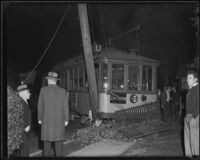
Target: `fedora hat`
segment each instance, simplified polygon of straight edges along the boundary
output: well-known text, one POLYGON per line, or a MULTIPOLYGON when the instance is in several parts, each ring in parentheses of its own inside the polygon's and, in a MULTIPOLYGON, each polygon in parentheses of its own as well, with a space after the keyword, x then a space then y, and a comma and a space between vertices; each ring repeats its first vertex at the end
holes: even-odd
POLYGON ((26 84, 21 84, 21 85, 17 87, 17 92, 20 92, 26 90, 30 90, 26 84))
POLYGON ((50 71, 52 72, 49 72, 47 76, 44 78, 48 79, 59 80, 58 75, 58 73, 54 72, 50 71))

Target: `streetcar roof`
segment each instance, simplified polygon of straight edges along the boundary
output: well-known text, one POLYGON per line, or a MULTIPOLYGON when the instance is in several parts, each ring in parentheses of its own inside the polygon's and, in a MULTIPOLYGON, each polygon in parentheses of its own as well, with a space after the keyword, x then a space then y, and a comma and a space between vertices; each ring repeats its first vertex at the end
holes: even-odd
MULTIPOLYGON (((93 54, 94 58, 94 60, 105 60, 103 59, 112 60, 118 60, 132 62, 146 63, 159 64, 159 61, 149 58, 142 56, 136 55, 135 52, 128 53, 125 51, 117 49, 111 48, 103 48, 100 52, 96 53, 93 54)), ((74 57, 56 65, 52 68, 56 69, 65 67, 70 66, 72 66, 80 63, 84 61, 83 53, 82 55, 78 55, 74 57)))
POLYGON ((118 60, 133 61, 137 61, 146 62, 155 63, 159 64, 159 61, 146 57, 139 55, 138 55, 134 52, 127 53, 127 52, 122 50, 110 48, 105 48, 107 49, 103 49, 99 54, 96 55, 98 56, 94 58, 103 58, 101 59, 105 58, 113 60, 118 60))

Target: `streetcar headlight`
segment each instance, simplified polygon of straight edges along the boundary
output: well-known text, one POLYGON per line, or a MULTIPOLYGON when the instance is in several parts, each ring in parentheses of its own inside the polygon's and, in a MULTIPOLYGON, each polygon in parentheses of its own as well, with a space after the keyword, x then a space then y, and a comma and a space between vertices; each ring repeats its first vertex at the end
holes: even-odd
POLYGON ((106 89, 108 88, 108 83, 106 82, 103 84, 103 88, 106 89))

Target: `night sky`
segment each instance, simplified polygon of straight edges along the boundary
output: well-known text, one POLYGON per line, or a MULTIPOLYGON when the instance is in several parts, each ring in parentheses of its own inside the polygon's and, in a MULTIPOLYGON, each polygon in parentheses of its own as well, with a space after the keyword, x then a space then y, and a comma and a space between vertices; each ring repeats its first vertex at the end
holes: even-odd
MULTIPOLYGON (((139 25, 140 25, 139 36, 140 54, 160 61, 161 64, 158 75, 164 71, 170 73, 169 76, 171 80, 182 70, 187 63, 191 63, 197 55, 197 44, 196 29, 192 24, 194 23, 189 19, 196 16, 195 11, 197 3, 187 2, 181 2, 177 3, 171 2, 154 2, 138 3, 88 3, 88 15, 90 26, 92 42, 104 43, 108 38, 112 38, 139 25)), ((58 32, 46 54, 37 69, 41 74, 49 71, 53 65, 70 58, 77 54, 83 53, 80 25, 79 21, 77 3, 54 3, 50 2, 42 3, 33 3, 29 2, 17 3, 4 3, 4 14, 3 18, 4 28, 4 50, 7 57, 8 75, 12 73, 27 72, 31 70, 36 64, 48 45, 64 13, 70 4, 70 8, 58 32)), ((137 47, 136 34, 134 31, 128 33, 113 41, 117 48, 124 50, 137 47)))

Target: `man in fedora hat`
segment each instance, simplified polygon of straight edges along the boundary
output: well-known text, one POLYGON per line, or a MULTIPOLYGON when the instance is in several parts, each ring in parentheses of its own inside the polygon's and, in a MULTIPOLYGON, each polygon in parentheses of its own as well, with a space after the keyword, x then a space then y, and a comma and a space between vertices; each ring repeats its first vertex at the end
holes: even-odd
POLYGON ((44 77, 47 79, 48 86, 43 87, 40 92, 38 103, 38 123, 41 124, 41 140, 44 141, 44 156, 50 156, 51 147, 51 143, 55 141, 55 144, 56 156, 59 157, 63 156, 63 141, 65 138, 65 126, 69 125, 68 124, 69 118, 68 99, 67 101, 66 91, 62 88, 61 88, 57 85, 58 75, 56 72, 50 72, 49 71, 48 76, 44 77))
POLYGON ((31 118, 31 111, 30 109, 27 101, 30 97, 30 93, 27 85, 25 84, 21 84, 21 85, 17 87, 17 91, 20 98, 21 98, 24 112, 23 116, 24 122, 24 131, 22 135, 22 142, 23 140, 20 150, 20 155, 23 157, 29 157, 29 149, 28 134, 30 130, 31 118))

